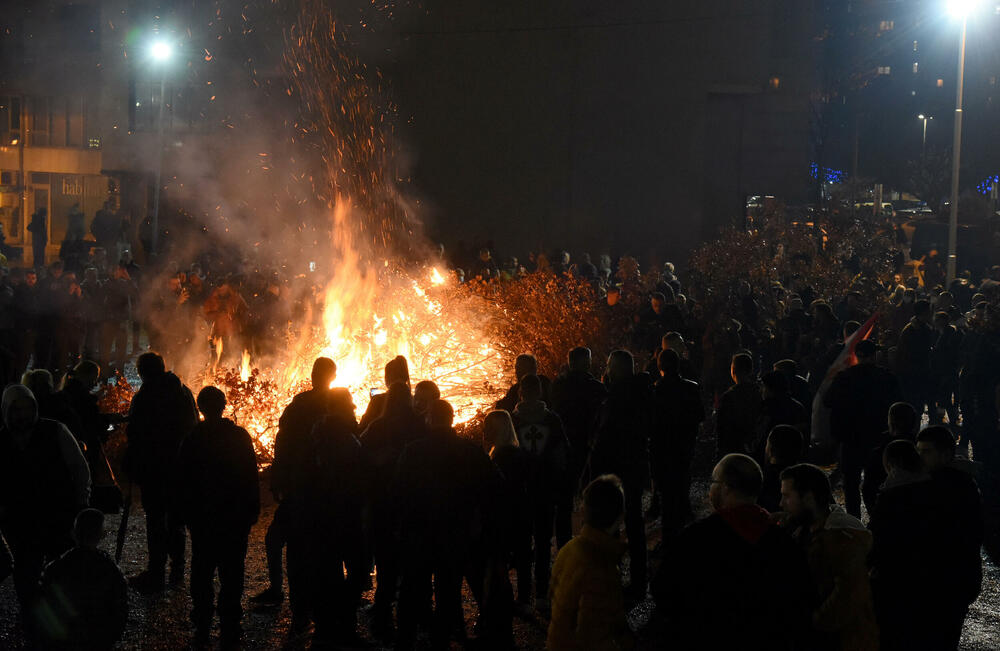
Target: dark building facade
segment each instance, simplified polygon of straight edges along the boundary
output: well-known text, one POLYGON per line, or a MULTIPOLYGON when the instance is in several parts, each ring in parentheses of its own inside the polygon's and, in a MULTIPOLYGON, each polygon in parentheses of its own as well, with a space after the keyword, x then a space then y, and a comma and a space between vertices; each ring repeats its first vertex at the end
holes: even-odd
POLYGON ((409 143, 413 184, 426 198, 424 210, 432 235, 452 244, 462 238, 467 246, 492 240, 500 251, 566 250, 685 257, 690 247, 742 218, 746 194, 772 194, 793 202, 805 202, 813 189, 809 179, 811 93, 815 86, 816 6, 808 0, 624 2, 497 3, 439 0, 426 3, 425 12, 402 15, 395 21, 399 39, 388 66, 405 124, 404 139, 409 143))

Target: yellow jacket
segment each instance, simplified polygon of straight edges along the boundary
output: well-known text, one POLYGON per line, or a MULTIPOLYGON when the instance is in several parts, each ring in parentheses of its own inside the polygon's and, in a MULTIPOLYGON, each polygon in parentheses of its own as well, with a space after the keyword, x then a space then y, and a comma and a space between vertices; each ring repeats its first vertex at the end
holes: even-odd
POLYGON ((618 564, 626 548, 622 542, 606 533, 584 525, 582 532, 560 550, 553 568, 550 586, 551 617, 546 646, 552 651, 612 650, 633 648, 634 641, 626 620, 623 595, 618 564))

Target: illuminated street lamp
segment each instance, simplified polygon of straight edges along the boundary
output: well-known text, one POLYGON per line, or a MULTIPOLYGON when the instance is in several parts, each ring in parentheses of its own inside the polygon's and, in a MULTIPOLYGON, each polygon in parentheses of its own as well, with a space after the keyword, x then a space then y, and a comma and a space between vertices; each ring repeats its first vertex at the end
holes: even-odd
POLYGON ((167 65, 173 54, 173 47, 167 40, 157 39, 150 44, 149 55, 153 62, 160 66, 161 78, 158 135, 158 147, 156 167, 154 195, 153 209, 150 221, 151 228, 150 255, 155 257, 157 250, 159 231, 158 222, 163 152, 164 130, 165 84, 167 65))
POLYGON ((926 149, 927 126, 929 120, 934 120, 933 116, 926 116, 923 114, 916 116, 923 121, 923 127, 922 150, 922 154, 924 154, 926 149))
POLYGON ((949 286, 956 277, 957 257, 957 239, 959 176, 961 145, 961 131, 962 125, 964 69, 968 17, 980 4, 979 0, 947 0, 947 7, 950 13, 961 21, 961 31, 957 71, 956 100, 953 141, 951 192, 948 238, 947 281, 949 286))

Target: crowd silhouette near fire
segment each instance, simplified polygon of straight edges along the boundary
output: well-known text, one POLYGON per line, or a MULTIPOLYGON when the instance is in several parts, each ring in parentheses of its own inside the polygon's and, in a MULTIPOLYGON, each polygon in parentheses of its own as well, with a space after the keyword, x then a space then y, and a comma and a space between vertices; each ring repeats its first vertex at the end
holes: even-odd
MULTIPOLYGON (((312 366, 311 387, 296 395, 281 415, 270 465, 260 474, 253 439, 227 412, 227 392, 209 383, 195 393, 170 368, 172 357, 202 344, 172 322, 200 320, 216 336, 263 345, 283 315, 279 274, 194 264, 146 277, 127 255, 110 265, 102 248, 85 259, 4 272, 3 427, 0 431, 0 530, 5 544, 1 568, 14 578, 25 642, 40 648, 112 648, 127 626, 130 599, 189 585, 193 643, 209 644, 216 614, 224 647, 241 645, 246 551, 264 497, 277 503, 264 540, 270 587, 246 598, 258 608, 282 603, 287 592, 292 617, 288 636, 335 648, 390 644, 398 648, 447 648, 455 640, 480 648, 515 648, 514 619, 543 622, 550 649, 682 648, 954 650, 982 580, 981 548, 991 537, 997 480, 997 311, 1000 267, 973 283, 968 274, 945 288, 905 274, 902 254, 884 232, 868 240, 889 266, 876 269, 829 237, 811 258, 789 263, 784 248, 766 252, 774 266, 765 284, 752 274, 717 285, 696 255, 687 278, 668 263, 642 275, 633 257, 571 260, 565 252, 497 263, 490 247, 439 261, 477 293, 555 291, 578 296, 582 319, 596 314, 599 331, 570 345, 517 340, 510 387, 491 409, 456 429, 454 410, 434 382, 412 376, 402 354, 385 365, 384 385, 359 416, 352 393, 337 386, 337 360, 320 356, 312 366), (104 513, 128 515, 132 494, 122 497, 115 471, 137 490, 145 520, 148 568, 127 580, 106 550, 104 513), (101 411, 110 376, 133 372, 140 380, 125 414, 101 411), (478 613, 474 631, 466 631, 462 587, 467 584, 478 613), (627 615, 638 604, 655 604, 654 614, 635 631, 627 615), (836 279, 817 261, 837 256, 836 279)), ((738 239, 712 243, 720 254, 740 256, 738 239)))

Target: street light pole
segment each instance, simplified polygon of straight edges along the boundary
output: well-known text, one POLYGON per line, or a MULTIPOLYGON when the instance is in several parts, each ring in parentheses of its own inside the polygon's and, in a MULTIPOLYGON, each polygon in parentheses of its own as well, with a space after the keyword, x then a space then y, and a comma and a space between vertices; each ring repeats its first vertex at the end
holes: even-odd
POLYGON ((161 180, 164 136, 165 79, 166 73, 164 65, 161 72, 160 99, 156 166, 153 208, 151 219, 150 255, 154 258, 156 257, 158 241, 158 217, 160 198, 161 180))
POLYGON ((947 277, 947 282, 949 286, 956 277, 957 257, 957 240, 960 156, 961 152, 961 137, 963 106, 963 94, 964 72, 967 26, 967 15, 962 15, 962 22, 957 75, 956 102, 954 125, 952 163, 951 195, 948 240, 947 277))

